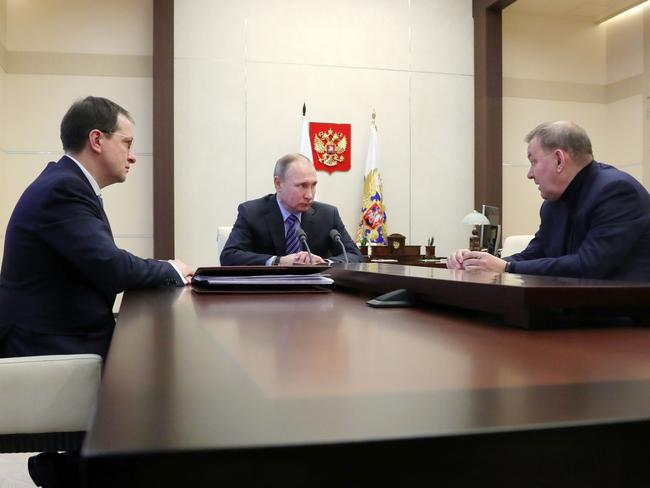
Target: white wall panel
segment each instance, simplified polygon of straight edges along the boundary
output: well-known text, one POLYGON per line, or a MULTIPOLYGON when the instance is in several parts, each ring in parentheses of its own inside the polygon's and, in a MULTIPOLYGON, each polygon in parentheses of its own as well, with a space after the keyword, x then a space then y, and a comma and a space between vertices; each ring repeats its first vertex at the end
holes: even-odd
POLYGON ((177 0, 175 8, 174 54, 176 58, 206 58, 222 61, 241 61, 244 55, 246 28, 246 23, 249 0, 182 0, 182 4, 177 0))
POLYGON ((248 60, 288 63, 399 69, 409 69, 409 0, 332 0, 328 2, 297 0, 250 1, 246 42, 248 60))
POLYGON ((411 0, 411 7, 411 40, 411 68, 415 71, 421 71, 466 74, 473 74, 473 19, 471 15, 472 4, 471 0, 457 0, 452 2, 445 0, 411 0))
POLYGON ((5 0, 7 4, 7 49, 17 51, 116 54, 152 55, 153 11, 153 0, 113 0, 106 4, 83 0, 5 0))
MULTIPOLYGON (((6 74, 1 63, 0 66, 0 267, 2 264, 2 257, 4 246, 4 238, 9 212, 6 194, 7 193, 5 152, 5 122, 6 90, 5 86, 6 74)), ((0 56, 5 53, 6 37, 6 0, 0 0, 0 56)))
POLYGON ((643 160, 644 108, 644 96, 640 94, 631 97, 607 104, 606 109, 606 138, 600 146, 595 145, 597 141, 593 141, 596 159, 618 166, 623 166, 633 164, 640 164, 643 160))
POLYGON ((644 63, 643 59, 644 53, 643 15, 624 15, 613 19, 603 24, 606 30, 606 54, 607 82, 612 83, 644 73, 644 63))
MULTIPOLYGON (((0 66, 0 237, 4 236, 8 218, 7 185, 5 154, 5 119, 6 93, 5 88, 6 74, 0 66)), ((0 12, 3 7, 0 2, 0 12)), ((0 255, 0 264, 2 259, 0 255)))
POLYGON ((0 0, 0 44, 6 47, 7 20, 7 0, 0 0))
POLYGON ((429 236, 435 236, 437 255, 446 255, 461 247, 466 247, 471 230, 461 224, 462 218, 474 208, 473 186, 474 182, 473 94, 474 86, 473 77, 467 76, 424 74, 413 74, 412 80, 411 121, 412 132, 411 139, 412 161, 411 222, 410 241, 415 244, 425 244, 429 236))
POLYGON ((243 62, 222 62, 206 59, 176 59, 175 70, 175 220, 176 253, 179 258, 196 265, 208 265, 216 263, 216 228, 221 225, 233 225, 238 204, 245 200, 246 164, 245 127, 245 101, 246 93, 245 74, 243 62))
POLYGON ((73 76, 31 75, 9 74, 7 78, 7 92, 12 95, 7 97, 6 111, 8 124, 6 134, 7 148, 14 151, 61 151, 59 131, 60 121, 71 104, 76 100, 91 95, 107 97, 126 108, 135 119, 135 137, 134 148, 139 153, 152 153, 152 80, 148 78, 132 78, 73 76))
POLYGON ((605 83, 606 72, 605 47, 606 38, 604 26, 595 26, 592 22, 570 19, 548 18, 512 13, 505 9, 502 20, 503 32, 503 76, 524 79, 562 81, 578 83, 605 83))

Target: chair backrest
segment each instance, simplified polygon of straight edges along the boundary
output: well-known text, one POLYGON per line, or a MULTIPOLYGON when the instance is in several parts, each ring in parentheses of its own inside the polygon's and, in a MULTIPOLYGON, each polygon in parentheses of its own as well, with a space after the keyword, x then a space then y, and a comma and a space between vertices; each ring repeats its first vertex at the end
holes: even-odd
POLYGON ((501 251, 501 258, 506 257, 518 253, 522 251, 528 246, 529 242, 533 239, 534 235, 515 235, 506 237, 501 251))
POLYGON ((94 354, 71 354, 67 355, 35 356, 0 359, 0 452, 37 452, 45 450, 78 450, 83 440, 83 436, 89 417, 94 407, 101 377, 102 358, 94 354))
POLYGON ((217 265, 220 265, 220 256, 223 249, 232 230, 232 226, 219 226, 217 230, 217 235, 216 239, 217 245, 217 265))

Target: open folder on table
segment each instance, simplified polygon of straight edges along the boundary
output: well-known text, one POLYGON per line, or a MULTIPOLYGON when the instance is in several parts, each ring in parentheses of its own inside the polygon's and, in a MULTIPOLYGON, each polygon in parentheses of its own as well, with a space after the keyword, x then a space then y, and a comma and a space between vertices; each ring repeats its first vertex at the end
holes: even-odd
POLYGON ((218 293, 228 293, 311 292, 327 292, 334 281, 324 274, 329 270, 330 266, 295 265, 297 266, 227 266, 198 268, 192 280, 192 289, 197 292, 218 293))

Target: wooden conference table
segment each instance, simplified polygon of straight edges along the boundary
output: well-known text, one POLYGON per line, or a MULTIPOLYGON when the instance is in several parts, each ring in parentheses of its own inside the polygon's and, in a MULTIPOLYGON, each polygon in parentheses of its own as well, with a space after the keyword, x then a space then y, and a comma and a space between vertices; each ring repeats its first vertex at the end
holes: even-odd
POLYGON ((583 327, 579 329, 529 330, 506 327, 498 316, 428 304, 406 309, 377 309, 366 306, 364 293, 338 289, 328 294, 200 295, 187 288, 127 292, 124 299, 100 390, 96 413, 91 421, 82 453, 89 487, 240 486, 454 486, 637 486, 649 481, 645 467, 650 439, 650 328, 641 326, 583 327))

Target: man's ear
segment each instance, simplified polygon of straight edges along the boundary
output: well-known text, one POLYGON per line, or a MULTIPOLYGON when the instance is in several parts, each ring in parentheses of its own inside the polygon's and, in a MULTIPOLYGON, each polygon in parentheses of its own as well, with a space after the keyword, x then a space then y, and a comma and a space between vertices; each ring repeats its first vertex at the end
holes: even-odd
POLYGON ((98 129, 94 129, 89 132, 88 136, 90 149, 95 152, 100 153, 102 150, 102 137, 103 133, 98 129))
POLYGON ((559 173, 563 171, 566 167, 567 163, 567 155, 564 151, 560 149, 556 149, 554 153, 554 155, 556 159, 556 171, 559 173))
POLYGON ((279 176, 274 176, 274 185, 276 192, 279 190, 280 185, 281 181, 279 176))

